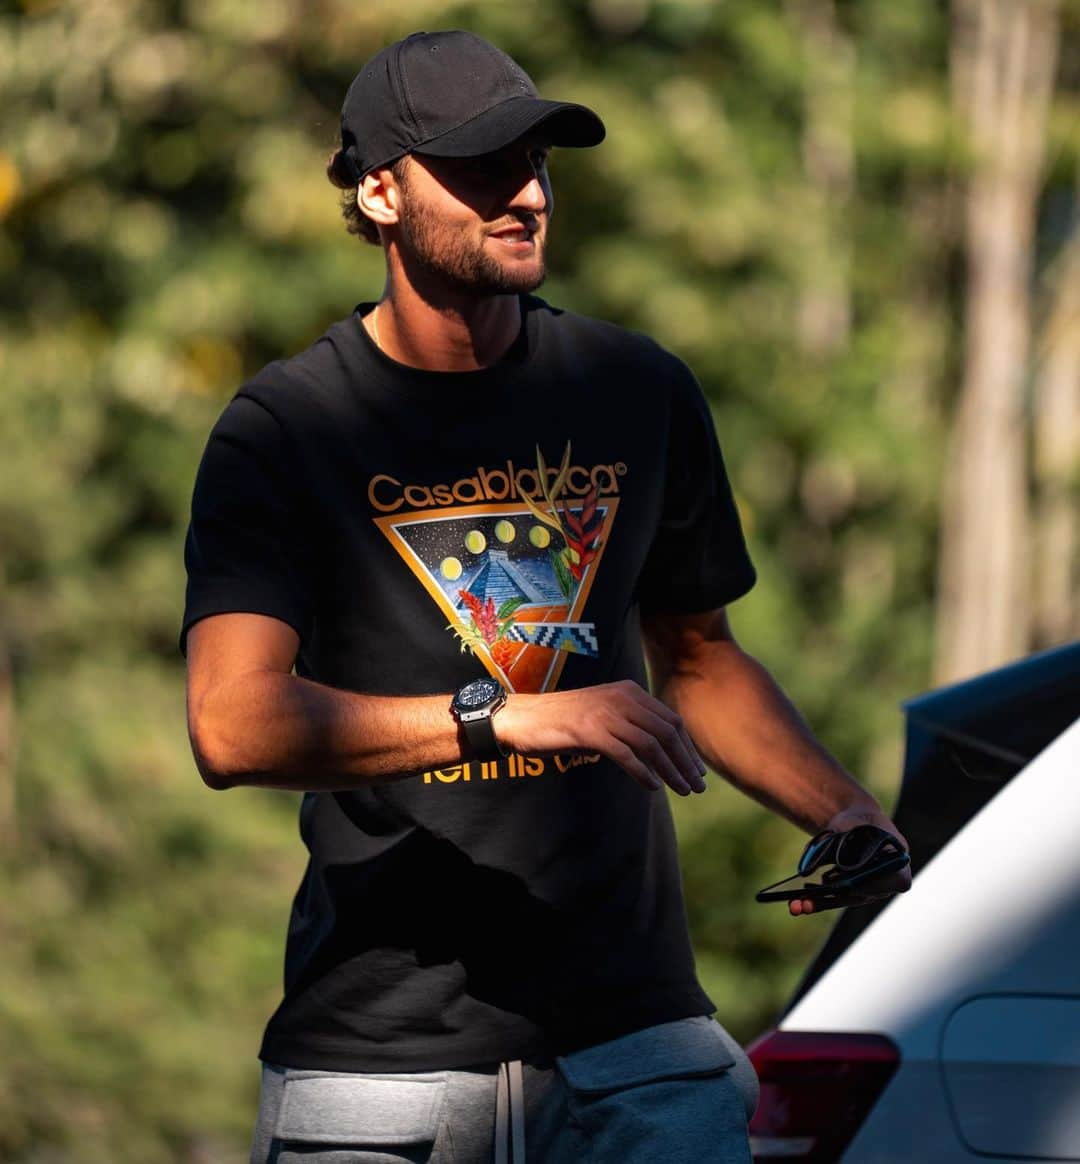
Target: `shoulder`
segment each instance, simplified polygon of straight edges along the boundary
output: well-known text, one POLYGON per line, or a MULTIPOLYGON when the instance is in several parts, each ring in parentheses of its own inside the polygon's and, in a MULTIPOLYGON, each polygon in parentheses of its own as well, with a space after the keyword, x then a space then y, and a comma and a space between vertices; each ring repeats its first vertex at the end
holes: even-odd
POLYGON ((349 396, 349 386, 355 379, 355 370, 360 346, 355 335, 356 320, 350 317, 333 324, 306 348, 291 356, 267 364, 239 387, 225 411, 247 415, 262 411, 284 430, 297 430, 317 422, 319 414, 332 416, 344 406, 349 396))
POLYGON ((665 383, 696 387, 696 380, 686 363, 648 335, 608 321, 552 306, 537 297, 528 296, 525 310, 535 312, 541 344, 548 337, 557 337, 564 342, 578 345, 586 356, 604 361, 610 367, 612 361, 623 367, 636 378, 649 379, 652 387, 665 383))

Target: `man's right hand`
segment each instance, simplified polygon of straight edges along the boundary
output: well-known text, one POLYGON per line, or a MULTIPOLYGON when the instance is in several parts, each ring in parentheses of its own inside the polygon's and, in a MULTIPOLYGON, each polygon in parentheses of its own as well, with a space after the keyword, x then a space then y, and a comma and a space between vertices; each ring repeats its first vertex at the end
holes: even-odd
POLYGON ((705 767, 678 714, 630 679, 602 685, 539 695, 512 694, 492 722, 498 739, 506 749, 523 754, 549 754, 567 751, 600 753, 614 762, 645 788, 655 792, 665 784, 679 795, 705 791, 705 767))

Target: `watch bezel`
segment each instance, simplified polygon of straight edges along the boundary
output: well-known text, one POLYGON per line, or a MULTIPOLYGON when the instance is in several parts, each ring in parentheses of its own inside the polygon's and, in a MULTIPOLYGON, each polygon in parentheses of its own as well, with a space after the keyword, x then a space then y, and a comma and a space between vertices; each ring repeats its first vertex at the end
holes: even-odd
POLYGON ((504 687, 492 677, 482 676, 468 682, 456 691, 451 704, 451 709, 462 723, 473 719, 489 716, 505 703, 507 693, 504 687), (463 704, 462 697, 471 689, 482 685, 491 689, 483 703, 473 704, 463 704))

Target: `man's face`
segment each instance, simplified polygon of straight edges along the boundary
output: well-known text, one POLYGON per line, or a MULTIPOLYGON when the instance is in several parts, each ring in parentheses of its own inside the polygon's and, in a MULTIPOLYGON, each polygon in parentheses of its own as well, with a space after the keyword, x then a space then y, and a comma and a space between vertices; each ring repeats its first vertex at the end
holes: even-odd
POLYGON ((455 291, 476 295, 513 294, 535 290, 545 279, 544 245, 553 198, 546 168, 547 148, 537 138, 528 136, 498 152, 470 159, 448 159, 413 155, 399 184, 402 200, 399 212, 399 245, 406 264, 411 258, 423 272, 437 277, 455 291))

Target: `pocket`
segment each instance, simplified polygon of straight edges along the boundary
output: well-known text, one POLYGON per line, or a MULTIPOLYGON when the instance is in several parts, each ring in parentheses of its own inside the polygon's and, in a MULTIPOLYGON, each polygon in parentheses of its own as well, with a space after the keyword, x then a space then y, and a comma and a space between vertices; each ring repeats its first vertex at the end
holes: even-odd
POLYGON ((716 1074, 734 1066, 737 1060, 708 1017, 696 1017, 658 1025, 558 1058, 557 1067, 572 1090, 590 1096, 668 1079, 700 1077, 716 1074))
POLYGON ((738 1060, 709 1017, 697 1017, 659 1025, 557 1059, 557 1067, 565 1084, 569 1127, 566 1147, 554 1157, 560 1162, 574 1160, 618 1160, 622 1164, 650 1164, 660 1158, 668 1164, 749 1164, 750 1156, 744 1100, 730 1072, 738 1060))
POLYGON ((733 1036, 715 1019, 710 1019, 716 1034, 724 1043, 735 1061, 729 1073, 743 1100, 746 1111, 747 1123, 751 1120, 760 1099, 760 1082, 752 1063, 745 1051, 733 1036))
POLYGON ((390 1076, 311 1072, 290 1069, 287 1074, 274 1134, 277 1155, 270 1155, 279 1164, 385 1164, 429 1160, 437 1136, 445 1100, 447 1083, 445 1074, 390 1076))

